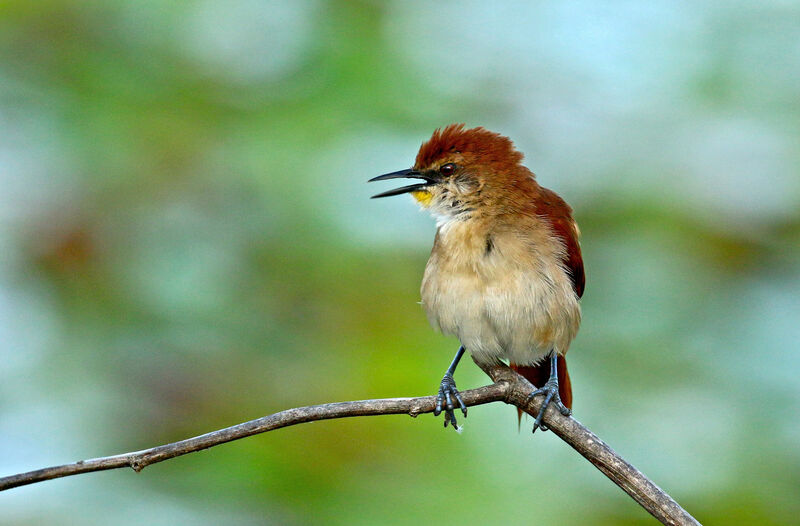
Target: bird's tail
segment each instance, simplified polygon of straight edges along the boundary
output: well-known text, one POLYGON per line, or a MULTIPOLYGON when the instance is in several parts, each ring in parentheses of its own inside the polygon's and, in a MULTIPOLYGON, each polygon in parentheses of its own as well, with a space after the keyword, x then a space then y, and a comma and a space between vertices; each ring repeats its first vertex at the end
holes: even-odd
MULTIPOLYGON (((532 366, 524 366, 511 363, 510 366, 513 370, 525 378, 538 388, 542 387, 548 381, 550 374, 550 359, 544 359, 540 364, 532 366)), ((572 409, 572 390, 565 357, 560 355, 557 358, 557 370, 559 385, 559 395, 563 404, 568 408, 572 409)), ((519 418, 521 419, 522 415, 522 411, 518 409, 519 418)))

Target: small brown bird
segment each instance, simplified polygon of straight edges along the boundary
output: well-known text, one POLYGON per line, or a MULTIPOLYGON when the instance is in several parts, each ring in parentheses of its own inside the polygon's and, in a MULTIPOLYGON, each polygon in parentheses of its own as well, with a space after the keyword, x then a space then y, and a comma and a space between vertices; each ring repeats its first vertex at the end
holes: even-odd
POLYGON ((567 416, 572 406, 571 386, 564 356, 579 328, 581 317, 579 300, 583 293, 585 280, 578 229, 570 208, 558 194, 537 184, 534 174, 521 163, 523 158, 510 139, 480 127, 468 129, 458 123, 437 130, 420 148, 413 168, 378 176, 369 181, 403 178, 421 179, 421 183, 408 185, 373 196, 377 198, 409 193, 437 220, 437 232, 421 285, 422 304, 432 325, 444 333, 458 337, 462 344, 442 380, 435 415, 445 409, 445 424, 458 428, 454 412, 457 403, 466 418, 467 412, 452 376, 466 348, 479 363, 493 364, 503 359, 538 388, 529 396, 542 395, 546 397, 532 430, 542 427, 543 412, 551 401, 567 416))

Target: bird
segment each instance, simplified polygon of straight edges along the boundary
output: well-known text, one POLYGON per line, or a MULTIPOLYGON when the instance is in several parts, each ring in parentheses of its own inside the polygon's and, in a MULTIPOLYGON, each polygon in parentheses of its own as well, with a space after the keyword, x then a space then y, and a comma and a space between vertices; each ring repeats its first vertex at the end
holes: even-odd
POLYGON ((523 156, 509 138, 481 127, 468 128, 462 123, 438 128, 419 148, 413 167, 373 177, 369 182, 408 178, 421 181, 371 196, 377 198, 409 194, 435 218, 437 228, 432 249, 422 278, 421 303, 433 328, 459 339, 460 346, 440 384, 434 413, 437 417, 444 410, 444 426, 460 430, 454 412, 460 409, 466 419, 467 411, 452 375, 466 350, 478 364, 492 365, 504 361, 535 386, 528 399, 540 395, 545 397, 532 428, 547 430, 541 419, 551 403, 564 415, 571 415, 572 389, 565 356, 582 322, 580 303, 586 282, 579 240, 580 232, 571 208, 557 193, 538 184, 535 174, 522 164, 523 156))

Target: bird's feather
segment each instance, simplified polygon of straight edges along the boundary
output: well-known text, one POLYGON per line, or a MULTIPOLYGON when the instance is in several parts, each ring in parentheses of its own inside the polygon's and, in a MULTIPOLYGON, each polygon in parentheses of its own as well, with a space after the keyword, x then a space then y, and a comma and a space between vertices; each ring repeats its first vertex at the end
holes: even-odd
POLYGON ((536 214, 547 219, 554 234, 563 242, 565 249, 565 255, 562 261, 563 265, 569 273, 576 293, 579 298, 583 295, 585 284, 585 276, 581 250, 578 238, 579 234, 577 225, 572 216, 572 211, 569 205, 559 196, 551 190, 540 187, 540 197, 535 200, 536 214))

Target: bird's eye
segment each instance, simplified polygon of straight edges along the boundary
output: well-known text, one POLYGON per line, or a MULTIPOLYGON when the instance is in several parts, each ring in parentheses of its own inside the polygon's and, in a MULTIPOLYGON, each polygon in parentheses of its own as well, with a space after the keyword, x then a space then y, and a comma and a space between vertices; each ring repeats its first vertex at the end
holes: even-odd
POLYGON ((448 176, 452 175, 455 171, 456 169, 456 165, 452 163, 448 163, 441 166, 439 172, 444 176, 448 176))

